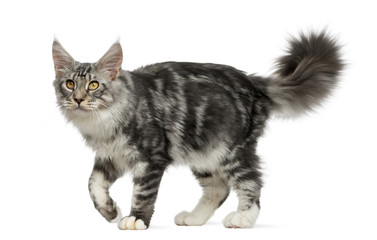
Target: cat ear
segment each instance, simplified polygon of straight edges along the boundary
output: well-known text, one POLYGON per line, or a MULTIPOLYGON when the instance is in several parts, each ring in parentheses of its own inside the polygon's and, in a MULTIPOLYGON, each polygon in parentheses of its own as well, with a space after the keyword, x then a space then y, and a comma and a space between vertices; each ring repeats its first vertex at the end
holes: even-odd
POLYGON ((56 77, 62 77, 65 71, 72 69, 74 62, 74 60, 70 55, 62 46, 57 40, 54 40, 52 48, 52 52, 54 64, 55 69, 56 77))
POLYGON ((96 63, 97 69, 104 77, 110 79, 110 80, 114 80, 119 74, 121 68, 123 57, 122 49, 120 43, 116 41, 98 62, 96 63))

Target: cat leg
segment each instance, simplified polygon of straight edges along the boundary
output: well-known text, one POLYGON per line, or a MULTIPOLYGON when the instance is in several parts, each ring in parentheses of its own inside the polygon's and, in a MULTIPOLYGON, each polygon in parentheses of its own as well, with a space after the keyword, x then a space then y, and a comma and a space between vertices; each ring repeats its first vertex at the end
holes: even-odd
POLYGON ((250 228, 254 226, 259 214, 260 206, 259 200, 260 196, 260 190, 262 185, 261 176, 259 169, 259 159, 251 150, 240 150, 243 152, 237 155, 238 159, 229 165, 227 170, 230 181, 230 183, 237 194, 239 202, 237 211, 230 213, 223 221, 224 226, 228 228, 250 228))
POLYGON ((238 210, 227 215, 223 222, 224 226, 228 228, 251 228, 254 226, 259 215, 260 207, 259 199, 257 200, 253 197, 249 197, 252 195, 250 190, 245 191, 243 190, 236 190, 239 200, 239 205, 238 210))
POLYGON ((133 180, 134 184, 131 211, 129 216, 125 217, 120 221, 118 225, 119 229, 124 230, 144 230, 148 228, 150 223, 151 218, 154 212, 154 207, 158 192, 159 187, 165 168, 160 165, 154 165, 146 163, 139 163, 135 170, 133 174, 133 180))
POLYGON ((118 177, 115 167, 109 159, 103 160, 96 157, 95 164, 93 170, 89 179, 89 191, 95 207, 101 214, 106 220, 112 223, 118 223, 122 216, 120 210, 112 199, 109 194, 109 189, 118 177))
POLYGON ((221 178, 219 174, 206 172, 207 173, 201 173, 197 171, 193 170, 194 175, 198 179, 199 183, 203 189, 203 194, 201 198, 195 208, 190 212, 184 211, 178 214, 175 218, 175 224, 182 226, 196 226, 205 224, 208 220, 213 214, 217 208, 221 206, 224 201, 225 201, 229 194, 230 188, 226 182, 221 178))

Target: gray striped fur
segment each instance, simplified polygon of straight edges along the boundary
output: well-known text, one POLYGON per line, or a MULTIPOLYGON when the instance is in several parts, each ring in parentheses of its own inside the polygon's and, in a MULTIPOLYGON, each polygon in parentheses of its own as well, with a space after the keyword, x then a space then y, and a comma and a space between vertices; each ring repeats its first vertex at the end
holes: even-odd
POLYGON ((74 124, 82 134, 86 142, 96 153, 95 164, 89 182, 90 195, 98 211, 110 222, 119 222, 120 229, 144 229, 149 226, 163 173, 168 166, 176 164, 189 166, 203 188, 203 197, 192 212, 183 212, 177 215, 175 222, 179 225, 200 225, 205 223, 228 196, 230 189, 235 190, 239 198, 238 210, 228 215, 223 222, 226 227, 252 227, 258 215, 260 204, 259 200, 262 183, 259 159, 256 153, 257 140, 261 135, 267 119, 274 113, 299 113, 309 110, 327 96, 336 83, 336 78, 342 66, 339 54, 339 48, 334 41, 324 33, 305 35, 292 41, 287 55, 281 58, 278 63, 278 69, 272 77, 266 78, 250 75, 230 66, 206 63, 166 62, 142 67, 133 71, 121 70, 122 50, 119 43, 115 43, 97 63, 82 63, 75 61, 57 40, 53 44, 53 56, 56 74, 54 84, 58 104, 66 119, 74 124), (114 182, 126 172, 132 173, 134 186, 131 210, 128 217, 122 218, 120 210, 109 195, 109 189, 114 182), (92 91, 88 85, 94 81, 100 86, 92 91), (68 88, 67 80, 74 81, 74 88, 68 88))

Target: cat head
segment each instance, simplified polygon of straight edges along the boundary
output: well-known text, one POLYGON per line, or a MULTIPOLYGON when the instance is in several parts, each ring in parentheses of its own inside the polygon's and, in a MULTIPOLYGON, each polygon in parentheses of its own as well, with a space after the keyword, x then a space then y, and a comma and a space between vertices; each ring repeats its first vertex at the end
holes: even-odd
POLYGON ((58 105, 64 113, 72 115, 83 115, 99 111, 102 109, 108 109, 115 100, 117 91, 119 93, 119 81, 117 78, 120 73, 123 56, 120 43, 114 43, 106 53, 95 63, 81 63, 74 60, 71 56, 56 39, 52 47, 52 52, 56 77, 54 84, 58 105))

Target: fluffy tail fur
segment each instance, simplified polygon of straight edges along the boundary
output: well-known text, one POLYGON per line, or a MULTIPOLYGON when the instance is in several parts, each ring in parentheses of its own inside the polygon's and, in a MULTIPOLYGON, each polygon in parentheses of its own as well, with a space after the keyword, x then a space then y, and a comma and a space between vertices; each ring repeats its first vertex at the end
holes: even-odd
POLYGON ((340 47, 334 39, 329 36, 325 31, 318 34, 312 33, 306 35, 302 33, 298 39, 291 38, 286 55, 281 57, 277 60, 277 69, 266 86, 267 94, 273 102, 274 106, 274 112, 284 117, 293 117, 311 110, 315 107, 321 104, 322 100, 326 98, 336 86, 338 82, 337 77, 342 69, 343 65, 340 55, 340 47))

